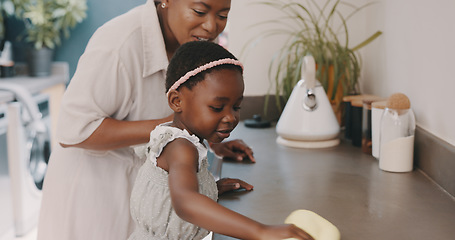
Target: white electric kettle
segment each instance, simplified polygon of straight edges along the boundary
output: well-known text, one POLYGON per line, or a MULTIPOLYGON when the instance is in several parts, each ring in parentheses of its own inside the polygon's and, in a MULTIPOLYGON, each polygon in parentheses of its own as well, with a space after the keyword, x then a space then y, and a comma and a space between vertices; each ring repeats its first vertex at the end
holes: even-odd
POLYGON ((277 124, 276 129, 278 134, 277 143, 290 147, 305 148, 321 148, 330 147, 338 145, 340 141, 338 135, 339 135, 340 127, 332 108, 326 93, 320 82, 316 80, 316 67, 314 58, 309 55, 304 57, 302 67, 302 78, 295 86, 288 100, 277 124))

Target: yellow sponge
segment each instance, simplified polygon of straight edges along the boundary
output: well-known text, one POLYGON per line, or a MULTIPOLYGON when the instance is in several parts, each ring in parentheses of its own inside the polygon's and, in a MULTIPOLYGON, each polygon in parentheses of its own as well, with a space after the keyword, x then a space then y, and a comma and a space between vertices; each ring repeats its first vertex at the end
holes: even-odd
POLYGON ((340 240, 340 233, 337 227, 330 222, 319 215, 311 211, 307 210, 296 210, 287 217, 285 221, 286 224, 293 224, 300 228, 304 230, 309 234, 316 240, 340 240))

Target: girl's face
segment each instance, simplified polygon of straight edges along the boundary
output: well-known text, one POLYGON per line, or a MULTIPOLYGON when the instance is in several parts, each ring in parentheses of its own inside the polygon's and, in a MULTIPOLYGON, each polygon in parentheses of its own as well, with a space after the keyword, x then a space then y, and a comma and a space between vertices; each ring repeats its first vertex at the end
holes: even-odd
MULTIPOLYGON (((166 4, 166 14, 163 18, 163 29, 167 44, 173 44, 181 45, 190 41, 197 41, 201 40, 214 41, 219 34, 223 31, 227 23, 227 19, 231 4, 231 0, 163 0, 162 2, 166 4)), ((157 8, 161 8, 160 4, 157 8)))
POLYGON ((239 121, 239 117, 240 105, 243 98, 244 84, 242 76, 238 70, 228 69, 219 69, 211 72, 205 75, 205 79, 197 84, 190 90, 185 87, 180 88, 179 91, 181 98, 181 112, 175 114, 174 123, 178 127, 186 129, 190 134, 194 134, 201 139, 206 139, 210 142, 218 143, 229 136, 231 131, 236 127, 239 121))

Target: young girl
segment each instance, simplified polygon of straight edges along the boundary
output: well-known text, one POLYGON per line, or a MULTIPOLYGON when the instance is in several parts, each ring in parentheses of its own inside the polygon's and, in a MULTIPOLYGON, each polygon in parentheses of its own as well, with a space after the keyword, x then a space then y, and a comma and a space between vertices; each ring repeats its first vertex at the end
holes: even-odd
MULTIPOLYGON (((201 41, 183 44, 177 51, 171 60, 167 70, 166 87, 169 105, 174 112, 174 120, 156 127, 150 134, 150 142, 143 147, 135 148, 138 155, 146 156, 147 160, 140 169, 131 195, 131 213, 136 224, 136 228, 129 240, 146 239, 202 239, 211 231, 241 239, 281 239, 293 237, 299 239, 314 239, 306 233, 293 225, 281 225, 273 226, 261 224, 216 203, 219 192, 216 182, 207 168, 207 147, 203 144, 204 138, 209 142, 218 143, 229 137, 230 133, 239 122, 239 109, 243 98, 244 84, 242 75, 243 69, 242 64, 229 52, 215 43, 201 41)), ((244 184, 246 190, 251 190, 252 186, 244 184)), ((239 185, 242 181, 234 179, 239 185)))

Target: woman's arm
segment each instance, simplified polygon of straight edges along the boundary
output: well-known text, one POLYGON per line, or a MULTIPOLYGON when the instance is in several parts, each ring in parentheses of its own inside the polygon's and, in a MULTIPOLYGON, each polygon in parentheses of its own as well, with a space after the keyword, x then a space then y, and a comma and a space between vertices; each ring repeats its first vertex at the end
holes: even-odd
POLYGON ((292 225, 285 225, 271 226, 262 224, 224 207, 206 196, 199 193, 198 188, 197 172, 198 168, 198 153, 196 148, 189 141, 182 139, 176 139, 165 147, 158 161, 158 165, 169 172, 169 182, 172 204, 176 212, 182 219, 204 228, 221 234, 243 239, 281 239, 293 237, 300 239, 312 239, 307 233, 292 225))
POLYGON ((173 114, 165 118, 153 120, 133 121, 123 121, 110 118, 105 118, 98 128, 85 140, 80 143, 72 145, 60 144, 64 147, 76 147, 95 150, 110 150, 148 142, 150 138, 150 132, 159 124, 173 120, 173 114))

